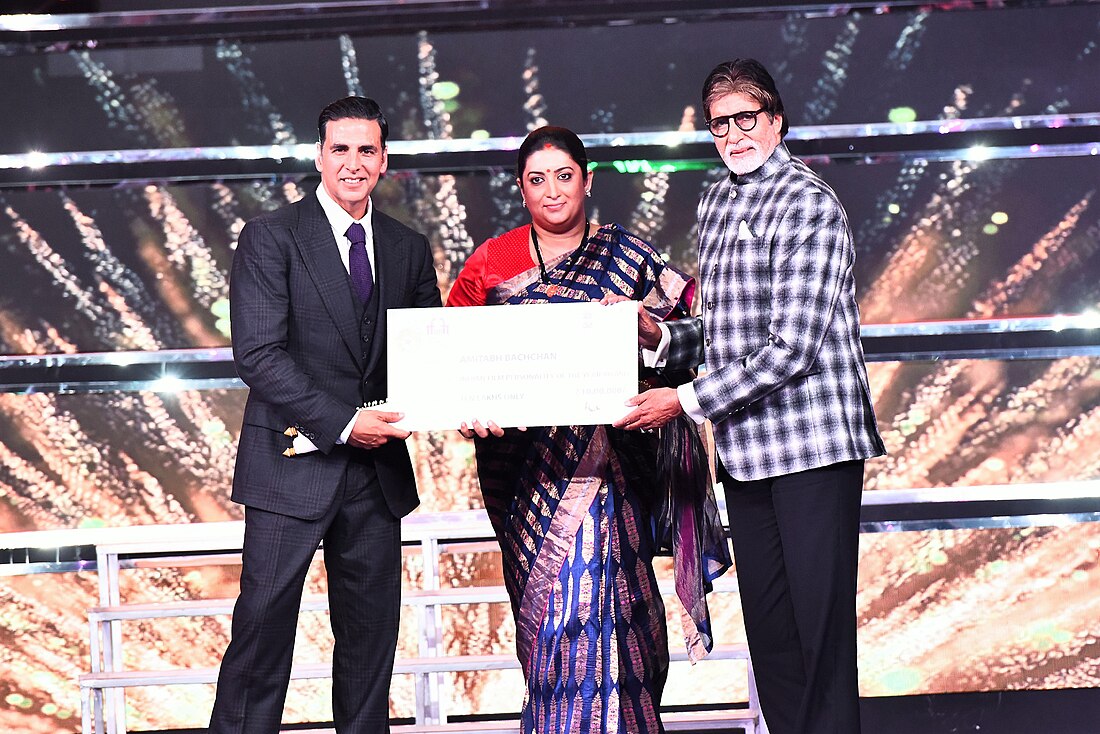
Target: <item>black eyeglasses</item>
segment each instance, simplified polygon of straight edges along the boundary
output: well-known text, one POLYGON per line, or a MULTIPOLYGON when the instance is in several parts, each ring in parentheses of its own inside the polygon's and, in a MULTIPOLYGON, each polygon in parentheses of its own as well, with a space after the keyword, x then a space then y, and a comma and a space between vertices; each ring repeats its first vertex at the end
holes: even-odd
POLYGON ((712 136, 720 138, 725 137, 729 132, 729 124, 731 119, 741 131, 748 132, 754 129, 757 123, 757 116, 767 110, 763 108, 753 111, 743 111, 730 115, 718 116, 705 121, 712 136))

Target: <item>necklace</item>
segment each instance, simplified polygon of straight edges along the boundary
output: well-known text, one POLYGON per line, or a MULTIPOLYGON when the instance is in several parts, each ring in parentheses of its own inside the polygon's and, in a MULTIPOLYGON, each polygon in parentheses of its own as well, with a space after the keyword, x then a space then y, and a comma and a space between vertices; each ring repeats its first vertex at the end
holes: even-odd
MULTIPOLYGON (((546 290, 548 297, 553 297, 558 294, 561 290, 560 284, 550 284, 550 278, 545 266, 543 257, 534 225, 532 223, 531 230, 532 243, 536 253, 540 270, 541 281, 545 284, 549 284, 546 290)), ((584 233, 578 245, 578 250, 589 239, 590 223, 586 218, 584 233)), ((571 261, 569 267, 567 274, 571 271, 572 265, 571 261)))

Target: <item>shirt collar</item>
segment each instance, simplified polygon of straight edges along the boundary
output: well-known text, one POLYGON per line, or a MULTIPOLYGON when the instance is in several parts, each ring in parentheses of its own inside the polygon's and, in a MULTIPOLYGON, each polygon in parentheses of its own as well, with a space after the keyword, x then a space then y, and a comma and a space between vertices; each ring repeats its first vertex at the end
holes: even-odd
POLYGON ((784 142, 780 141, 767 160, 758 169, 742 175, 729 174, 730 182, 736 185, 761 182, 784 168, 790 161, 792 157, 784 142))
POLYGON ((335 202, 321 183, 317 187, 316 194, 319 202, 334 232, 344 234, 353 222, 359 221, 364 227, 368 241, 372 232, 371 223, 373 206, 372 200, 368 198, 367 210, 361 220, 356 220, 345 210, 335 202))

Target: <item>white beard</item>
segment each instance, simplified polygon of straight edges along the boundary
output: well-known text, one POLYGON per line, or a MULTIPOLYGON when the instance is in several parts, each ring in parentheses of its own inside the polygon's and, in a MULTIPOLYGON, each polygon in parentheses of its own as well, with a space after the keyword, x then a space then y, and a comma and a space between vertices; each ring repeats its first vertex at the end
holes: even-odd
POLYGON ((760 168, 766 161, 770 154, 765 155, 757 143, 753 143, 751 152, 736 156, 733 160, 724 152, 722 158, 725 165, 736 175, 745 175, 760 168))

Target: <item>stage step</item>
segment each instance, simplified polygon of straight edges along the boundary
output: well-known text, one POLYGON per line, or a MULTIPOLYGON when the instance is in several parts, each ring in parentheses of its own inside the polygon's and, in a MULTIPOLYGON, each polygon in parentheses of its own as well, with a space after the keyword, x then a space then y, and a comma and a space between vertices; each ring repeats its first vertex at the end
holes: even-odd
MULTIPOLYGON (((742 728, 757 721, 758 713, 750 709, 731 709, 717 712, 673 712, 663 713, 661 718, 665 728, 668 732, 677 731, 700 732, 708 731, 727 730, 734 727, 742 728)), ((391 727, 392 734, 511 734, 518 732, 519 724, 517 720, 470 722, 458 722, 439 725, 408 725, 391 727)), ((308 734, 335 734, 333 729, 316 731, 308 734)), ((305 734, 299 731, 294 734, 305 734)))
MULTIPOLYGON (((163 670, 136 670, 90 673, 78 677, 86 711, 93 697, 100 698, 105 690, 145 686, 212 684, 217 681, 218 667, 163 670)), ((395 661, 394 674, 426 674, 461 671, 507 670, 521 668, 515 655, 469 655, 399 659, 395 661)), ((743 724, 754 726, 759 714, 753 707, 715 712, 669 713, 662 717, 668 731, 701 731, 725 729, 743 724)), ((394 733, 411 734, 449 733, 458 734, 496 734, 516 731, 516 721, 464 722, 442 725, 403 725, 393 729, 394 733)), ((291 671, 291 678, 300 680, 330 678, 332 670, 330 663, 296 664, 291 671)), ((746 645, 720 645, 713 649, 706 660, 748 659, 748 650, 746 645)), ((687 652, 673 652, 670 657, 673 662, 687 660, 687 652)), ((333 734, 331 729, 317 729, 314 734, 333 734)), ((298 729, 297 734, 308 734, 298 729)))
MULTIPOLYGON (((215 598, 161 602, 139 603, 92 607, 88 612, 89 620, 94 623, 124 620, 223 615, 231 614, 236 598, 215 598)), ((447 588, 431 590, 405 590, 402 594, 402 606, 424 606, 487 603, 508 603, 508 597, 504 586, 494 586, 447 588)), ((300 609, 304 611, 325 611, 328 606, 327 596, 321 594, 304 595, 300 609)), ((718 579, 714 590, 720 592, 736 592, 736 584, 718 579)), ((664 594, 674 593, 673 583, 669 581, 660 583, 659 587, 664 594)))
MULTIPOLYGON (((78 677, 80 688, 93 689, 106 689, 145 686, 199 684, 211 684, 217 681, 218 667, 184 669, 112 671, 82 674, 78 677)), ((426 674, 444 672, 520 669, 518 659, 513 655, 498 654, 494 655, 476 655, 423 657, 395 660, 394 674, 426 674)), ((331 677, 331 663, 311 663, 292 666, 291 679, 310 679, 331 677)), ((748 650, 746 645, 719 645, 707 656, 707 660, 748 659, 748 650)), ((688 661, 686 651, 675 651, 669 658, 674 662, 688 661)))
MULTIPOLYGON (((747 708, 708 712, 669 712, 662 714, 662 721, 666 730, 670 732, 675 731, 700 732, 726 730, 733 728, 743 728, 756 722, 758 718, 758 712, 747 708)), ((520 728, 517 719, 506 720, 475 722, 455 722, 439 725, 398 725, 391 727, 392 734, 513 734, 520 728)), ((284 734, 336 734, 333 728, 323 728, 303 730, 298 728, 291 730, 285 730, 284 734)))
MULTIPOLYGON (((100 606, 91 608, 88 613, 90 622, 221 615, 231 615, 236 598, 214 598, 144 603, 130 603, 113 606, 100 606)), ((483 587, 468 587, 431 590, 405 590, 401 600, 404 606, 421 606, 481 603, 501 603, 509 601, 504 586, 487 586, 483 587)), ((309 594, 302 597, 301 611, 325 611, 328 607, 328 597, 323 594, 309 594)))

